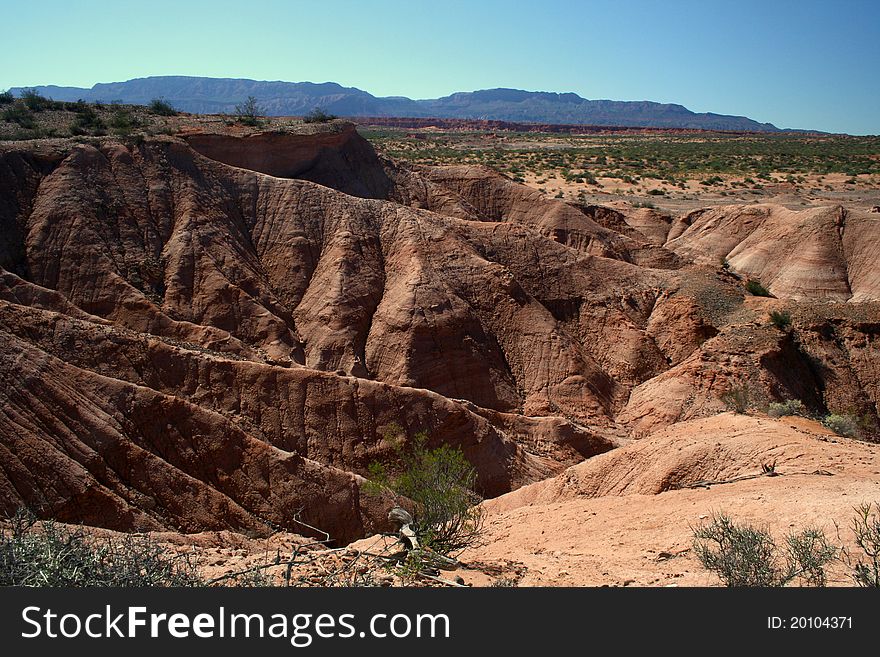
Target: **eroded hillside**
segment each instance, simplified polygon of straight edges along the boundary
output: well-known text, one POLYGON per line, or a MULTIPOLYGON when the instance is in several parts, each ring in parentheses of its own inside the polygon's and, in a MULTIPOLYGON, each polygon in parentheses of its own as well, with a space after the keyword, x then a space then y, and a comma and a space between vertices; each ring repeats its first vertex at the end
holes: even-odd
POLYGON ((369 463, 393 457, 389 426, 460 447, 478 470, 481 493, 492 497, 556 475, 566 468, 674 423, 726 410, 721 397, 733 387, 747 385, 757 405, 796 397, 815 413, 846 412, 863 417, 867 439, 876 423, 880 388, 876 335, 880 332, 880 245, 877 218, 841 207, 795 212, 772 206, 730 206, 670 217, 657 212, 570 205, 479 166, 409 166, 380 157, 349 123, 336 122, 314 128, 240 136, 198 133, 133 139, 49 140, 9 143, 0 149, 0 370, 0 501, 5 512, 24 504, 49 517, 124 530, 223 529, 261 533, 273 525, 298 532, 297 517, 345 542, 384 528, 387 504, 360 491, 369 463), (755 298, 744 289, 748 278, 760 279, 777 298, 755 298), (767 318, 772 309, 789 311, 793 326, 777 328, 767 318))

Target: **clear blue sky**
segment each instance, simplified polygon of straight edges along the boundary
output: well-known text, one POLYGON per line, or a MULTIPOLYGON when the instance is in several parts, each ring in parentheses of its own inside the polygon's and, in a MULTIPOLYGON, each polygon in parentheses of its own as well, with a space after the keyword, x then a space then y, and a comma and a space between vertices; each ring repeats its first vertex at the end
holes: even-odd
POLYGON ((249 0, 229 1, 105 0, 0 0, 4 23, 0 45, 0 88, 45 84, 83 86, 138 77, 173 74, 315 82, 334 81, 379 95, 403 95, 419 99, 490 87, 575 92, 590 99, 645 100, 680 103, 692 110, 744 115, 781 126, 863 134, 880 134, 880 0, 656 0, 439 1, 249 0))

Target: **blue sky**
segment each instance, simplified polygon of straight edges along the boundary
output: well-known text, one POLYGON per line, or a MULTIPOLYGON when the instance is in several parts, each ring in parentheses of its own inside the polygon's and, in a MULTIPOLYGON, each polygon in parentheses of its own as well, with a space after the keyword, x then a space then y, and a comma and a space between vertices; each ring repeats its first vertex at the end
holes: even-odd
POLYGON ((492 0, 464 2, 378 1, 215 0, 211 2, 101 0, 16 2, 0 0, 4 24, 0 46, 0 88, 44 84, 83 86, 152 75, 193 75, 315 82, 334 81, 379 95, 403 95, 419 99, 490 87, 575 92, 589 99, 676 101, 692 110, 742 115, 781 126, 863 134, 880 134, 880 0, 657 0, 548 0, 540 3, 492 0))

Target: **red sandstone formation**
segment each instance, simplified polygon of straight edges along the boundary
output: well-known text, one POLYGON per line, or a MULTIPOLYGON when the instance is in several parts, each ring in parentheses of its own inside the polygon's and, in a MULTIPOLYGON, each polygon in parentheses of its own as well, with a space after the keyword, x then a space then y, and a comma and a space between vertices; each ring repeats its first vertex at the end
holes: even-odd
POLYGON ((394 455, 384 431, 398 424, 409 437, 426 430, 434 443, 459 445, 478 471, 480 492, 493 497, 557 474, 567 467, 673 423, 725 410, 720 398, 731 386, 747 383, 760 402, 796 397, 818 412, 847 407, 876 420, 880 389, 876 337, 880 329, 880 244, 875 219, 836 207, 796 212, 768 206, 715 208, 675 219, 646 209, 627 212, 565 204, 480 167, 409 167, 378 157, 351 125, 335 123, 303 132, 147 138, 143 143, 50 141, 8 144, 0 148, 0 453, 0 510, 27 504, 43 515, 119 529, 227 529, 259 533, 274 525, 300 532, 295 516, 345 542, 382 528, 388 504, 360 491, 369 463, 394 455), (798 338, 769 324, 768 310, 790 309, 798 338), (746 278, 759 278, 779 299, 755 299, 743 289, 746 278))

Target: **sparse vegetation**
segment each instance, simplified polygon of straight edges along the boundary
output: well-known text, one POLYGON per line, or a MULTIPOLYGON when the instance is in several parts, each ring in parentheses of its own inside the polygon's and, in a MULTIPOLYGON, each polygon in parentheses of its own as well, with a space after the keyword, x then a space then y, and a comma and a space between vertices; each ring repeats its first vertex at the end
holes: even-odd
POLYGON ((71 135, 84 135, 88 134, 95 135, 101 135, 106 133, 106 126, 104 122, 92 106, 82 103, 75 108, 76 115, 70 129, 71 135))
POLYGON ((118 105, 115 109, 110 120, 110 126, 115 134, 122 136, 129 136, 133 131, 141 126, 141 123, 129 107, 118 105))
POLYGON ((303 121, 306 123, 325 123, 339 118, 335 115, 330 114, 326 112, 321 108, 315 108, 303 117, 303 121))
POLYGON ((809 586, 824 586, 826 582, 825 568, 838 554, 837 549, 830 545, 824 533, 820 529, 808 528, 787 537, 784 557, 769 531, 744 524, 737 524, 729 517, 722 513, 713 516, 711 522, 693 530, 693 549, 697 558, 704 567, 718 575, 722 582, 729 587, 781 587, 798 580, 809 586))
POLYGON ((169 555, 163 547, 146 537, 129 535, 119 538, 96 538, 87 534, 82 528, 71 528, 48 521, 37 524, 35 517, 29 512, 20 511, 10 520, 10 528, 0 531, 0 585, 7 586, 110 587, 157 586, 196 586, 203 583, 197 573, 196 564, 186 553, 169 555))
POLYGON ((427 435, 419 432, 408 447, 404 446, 396 427, 392 427, 386 434, 386 440, 393 440, 401 465, 399 474, 391 475, 384 464, 374 463, 369 467, 370 479, 374 487, 389 489, 415 503, 414 524, 421 545, 443 555, 455 554, 477 542, 482 525, 483 513, 479 506, 480 498, 473 490, 476 483, 476 472, 459 449, 444 445, 434 448, 427 447, 427 435))
POLYGON ((768 414, 772 417, 776 418, 788 416, 800 416, 804 417, 808 416, 808 412, 803 402, 797 399, 791 399, 780 403, 775 401, 769 405, 768 414))
POLYGON ((49 109, 59 109, 63 108, 63 103, 59 103, 43 96, 34 89, 26 89, 21 92, 21 98, 27 108, 33 112, 40 112, 49 109))
POLYGON ((833 413, 826 416, 821 422, 824 426, 840 436, 855 438, 859 436, 859 424, 857 418, 851 415, 845 414, 839 414, 833 413))
POLYGON ((855 555, 844 549, 842 556, 843 561, 850 568, 853 581, 860 587, 880 588, 880 503, 871 504, 865 503, 855 508, 856 514, 851 523, 851 528, 855 536, 855 542, 862 554, 855 555))
POLYGON ((751 396, 749 387, 745 384, 738 384, 733 386, 721 396, 722 401, 726 404, 728 408, 738 414, 743 414, 747 412, 751 403, 751 396))
POLYGON ((774 311, 769 312, 770 320, 772 325, 779 329, 784 331, 790 328, 792 323, 791 314, 787 311, 774 311))
POLYGON ((250 126, 259 126, 261 122, 259 118, 263 115, 264 111, 254 96, 249 96, 245 101, 237 105, 235 109, 236 120, 240 123, 250 126))
POLYGON ((707 133, 690 135, 600 135, 441 130, 413 138, 411 129, 386 127, 360 129, 382 152, 396 159, 422 164, 483 164, 514 177, 526 179, 525 172, 532 172, 538 180, 562 179, 568 183, 598 184, 601 178, 619 180, 631 186, 648 179, 662 180, 677 189, 656 190, 655 196, 693 193, 687 183, 707 182, 700 188, 712 191, 727 186, 758 194, 763 187, 755 182, 780 183, 789 173, 804 181, 804 175, 847 174, 880 174, 880 137, 823 136, 790 134, 732 135, 707 133))
POLYGON ((163 98, 159 97, 152 100, 149 105, 148 108, 151 113, 161 116, 175 116, 179 113, 170 103, 163 98))
POLYGON ((772 296, 768 289, 763 286, 758 280, 754 279, 749 279, 746 284, 746 290, 754 296, 763 297, 770 297, 772 296))
POLYGON ((14 95, 8 91, 0 92, 0 105, 4 105, 14 103, 15 99, 14 95))
POLYGON ((4 121, 10 122, 18 124, 21 128, 30 130, 36 128, 35 118, 33 113, 24 103, 14 103, 7 106, 2 113, 2 117, 4 121))

